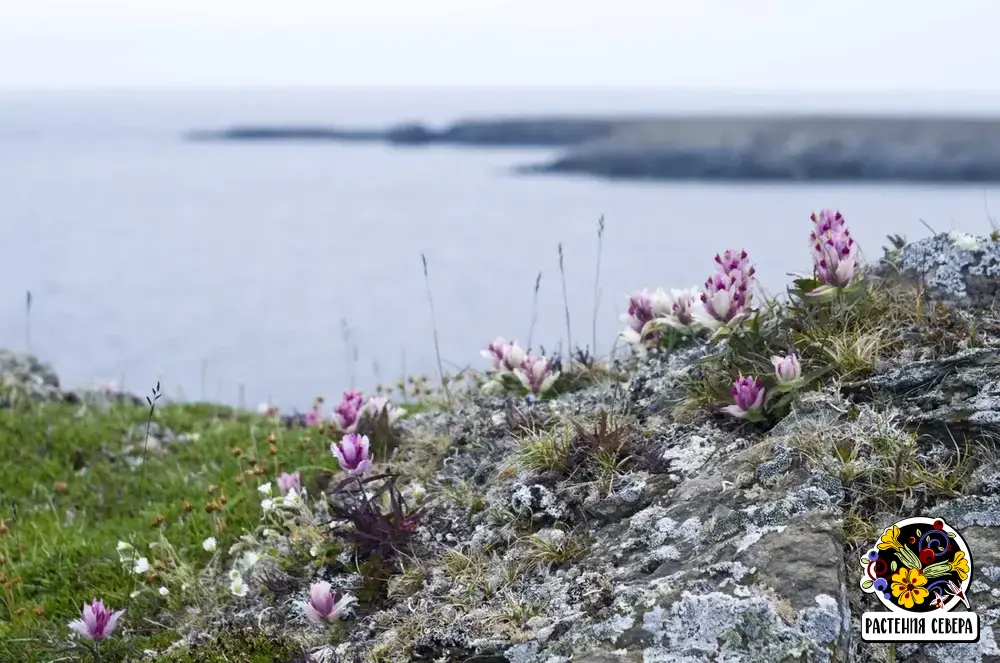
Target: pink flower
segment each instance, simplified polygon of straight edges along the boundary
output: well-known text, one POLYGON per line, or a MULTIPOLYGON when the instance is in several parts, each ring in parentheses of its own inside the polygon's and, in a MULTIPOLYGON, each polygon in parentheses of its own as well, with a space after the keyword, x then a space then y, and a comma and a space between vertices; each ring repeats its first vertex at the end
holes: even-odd
POLYGON ((759 419, 761 415, 761 411, 766 390, 760 380, 751 376, 741 376, 734 384, 731 390, 735 403, 723 409, 734 417, 742 418, 759 419))
POLYGON ((322 421, 323 417, 321 412, 318 408, 314 408, 304 415, 304 422, 307 427, 313 427, 317 425, 322 421))
POLYGON ((363 410, 364 403, 364 399, 360 391, 353 390, 349 390, 344 392, 341 402, 335 408, 332 417, 334 423, 338 429, 346 433, 350 433, 354 431, 363 410))
POLYGON ((334 621, 344 607, 356 600, 355 598, 346 594, 337 600, 336 593, 328 582, 322 581, 314 583, 310 586, 308 599, 304 604, 306 614, 310 620, 317 623, 334 621))
POLYGON ((699 292, 696 287, 686 289, 671 289, 671 300, 669 313, 662 318, 665 323, 674 328, 683 331, 689 330, 696 322, 696 316, 699 309, 702 305, 699 292))
POLYGON ((369 469, 372 464, 369 437, 351 433, 344 436, 342 440, 331 444, 331 452, 337 459, 341 468, 351 475, 360 475, 369 469))
POLYGON ((277 479, 277 483, 279 490, 282 494, 286 494, 291 489, 300 490, 301 486, 300 474, 296 472, 292 474, 282 473, 277 479))
POLYGON ((391 401, 385 397, 376 396, 369 398, 365 406, 365 411, 370 412, 373 416, 378 417, 383 413, 387 414, 388 424, 394 424, 402 415, 406 414, 405 409, 394 407, 391 401))
POLYGON ((710 328, 716 328, 727 323, 748 310, 752 299, 752 288, 754 281, 755 268, 750 265, 746 251, 727 250, 721 255, 716 255, 715 259, 717 266, 715 273, 707 280, 700 298, 703 304, 703 311, 694 312, 701 322, 710 328))
POLYGON ((847 228, 844 218, 839 212, 825 210, 817 214, 812 214, 811 218, 814 224, 813 230, 810 234, 811 251, 817 278, 822 284, 840 288, 849 285, 854 277, 857 264, 857 245, 847 228))
POLYGON ((658 331, 652 331, 651 323, 655 320, 667 316, 671 310, 671 303, 669 298, 661 288, 651 293, 645 289, 630 296, 627 312, 619 318, 626 323, 626 329, 622 332, 621 337, 634 345, 657 345, 661 339, 658 331))
POLYGON ((81 613, 82 618, 69 622, 69 627, 88 640, 99 642, 109 637, 114 630, 120 617, 124 614, 125 610, 112 611, 105 608, 103 601, 95 598, 91 604, 84 604, 81 613))
POLYGON ((552 362, 549 358, 528 356, 514 372, 516 376, 520 381, 532 394, 539 395, 547 391, 552 387, 559 376, 559 372, 553 372, 552 362))
POLYGON ((506 341, 503 337, 499 337, 489 344, 486 350, 481 351, 481 355, 490 359, 493 363, 493 368, 495 371, 506 372, 513 371, 523 362, 527 355, 525 351, 518 345, 516 341, 506 341))
POLYGON ((785 357, 775 356, 771 358, 772 364, 774 365, 778 382, 783 385, 793 384, 801 379, 801 367, 796 354, 792 353, 785 357))

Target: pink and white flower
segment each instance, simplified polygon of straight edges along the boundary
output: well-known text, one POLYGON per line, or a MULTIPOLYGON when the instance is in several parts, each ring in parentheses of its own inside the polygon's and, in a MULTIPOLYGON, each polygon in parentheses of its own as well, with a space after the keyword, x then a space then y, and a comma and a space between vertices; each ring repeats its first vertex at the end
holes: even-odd
POLYGON ((357 476, 370 469, 373 460, 371 454, 369 437, 351 433, 344 436, 342 440, 331 444, 331 452, 338 461, 341 468, 351 475, 357 476))
POLYGON ((540 395, 551 389, 561 373, 553 370, 553 364, 551 359, 541 356, 528 356, 514 372, 515 375, 520 381, 532 394, 540 395))
POLYGON ((792 353, 784 357, 774 356, 770 359, 775 368, 777 380, 780 385, 792 385, 801 381, 802 375, 801 366, 796 354, 792 353))
POLYGON ((353 433, 356 427, 364 407, 364 399, 360 391, 353 390, 348 390, 343 393, 342 401, 334 408, 332 420, 337 429, 346 433, 353 433))
POLYGON ((336 593, 328 582, 321 581, 312 584, 309 589, 308 599, 304 603, 305 612, 310 620, 317 623, 332 622, 337 619, 342 609, 357 599, 345 594, 338 601, 336 593))
POLYGON ((389 424, 393 424, 402 416, 406 414, 406 410, 402 408, 394 407, 391 401, 385 397, 377 396, 369 398, 365 407, 366 411, 377 417, 384 413, 387 415, 389 424))
POLYGON ((716 270, 706 282, 700 298, 703 306, 695 311, 695 315, 699 322, 713 329, 727 324, 748 311, 752 300, 755 269, 749 262, 746 251, 727 250, 721 255, 716 255, 715 260, 717 264, 716 270))
POLYGON ((685 289, 672 289, 669 312, 657 320, 680 331, 688 331, 697 325, 697 314, 702 305, 699 289, 695 288, 687 288, 685 289))
POLYGON ((724 411, 737 418, 759 419, 762 415, 762 410, 765 393, 765 388, 760 380, 752 376, 740 376, 733 385, 731 392, 735 403, 724 408, 724 411))
POLYGON ((118 621, 126 610, 111 611, 104 607, 103 601, 95 598, 90 604, 84 604, 81 613, 81 619, 74 620, 69 623, 69 627, 75 631, 84 638, 96 642, 103 641, 111 635, 115 629, 118 621))
POLYGON ((513 371, 520 366, 527 357, 527 353, 518 345, 516 341, 507 341, 503 337, 499 337, 487 346, 486 350, 481 351, 481 355, 490 359, 493 363, 493 370, 504 373, 513 371))
POLYGON ((817 279, 823 284, 837 288, 843 288, 850 284, 854 278, 857 265, 857 245, 846 226, 844 218, 839 211, 825 210, 817 214, 812 214, 811 219, 815 225, 810 235, 811 251, 817 279))
POLYGON ((626 324, 626 328, 619 336, 635 346, 643 347, 647 345, 656 346, 659 342, 660 336, 654 321, 668 315, 671 311, 671 301, 663 289, 659 288, 651 293, 646 289, 629 296, 629 305, 626 313, 619 317, 626 324))
POLYGON ((299 471, 291 474, 287 473, 282 473, 277 479, 277 484, 280 492, 284 495, 290 490, 301 490, 301 480, 299 471))

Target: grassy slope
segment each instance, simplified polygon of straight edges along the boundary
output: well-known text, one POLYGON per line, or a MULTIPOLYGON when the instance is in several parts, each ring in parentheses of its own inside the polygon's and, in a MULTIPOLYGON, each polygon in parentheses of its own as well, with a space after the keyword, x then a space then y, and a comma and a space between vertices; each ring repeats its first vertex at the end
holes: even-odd
MULTIPOLYGON (((213 555, 202 548, 203 539, 214 535, 222 552, 247 528, 258 524, 260 511, 258 484, 274 480, 279 464, 287 468, 333 464, 322 440, 303 431, 284 431, 274 422, 210 405, 170 405, 156 408, 154 421, 179 433, 197 433, 199 437, 162 456, 150 455, 144 480, 141 469, 128 466, 121 458, 123 436, 132 425, 143 431, 149 409, 118 404, 105 409, 59 404, 33 404, 12 409, 0 409, 0 515, 8 530, 0 536, 0 580, 4 580, 0 606, 0 661, 39 661, 56 659, 51 641, 68 639, 67 621, 78 617, 82 602, 100 596, 110 608, 129 607, 121 628, 133 633, 132 647, 160 649, 172 640, 169 614, 180 605, 183 565, 203 568, 213 555), (172 569, 151 569, 150 575, 133 578, 140 595, 129 601, 131 576, 119 561, 116 542, 134 540, 138 549, 153 562, 156 553, 147 546, 162 536, 169 540, 182 564, 172 569), (247 474, 241 486, 236 479, 256 454, 267 471, 261 476, 247 474), (225 495, 226 503, 217 513, 206 513, 205 503, 225 495), (267 437, 274 432, 278 454, 271 457, 267 437), (172 592, 164 598, 156 590, 165 585, 172 592), (245 450, 241 458, 233 453, 235 446, 245 450), (150 523, 163 515, 159 528, 150 523), (73 471, 82 459, 84 470, 73 471)), ((104 662, 125 659, 120 638, 104 643, 104 662)), ((261 660, 273 661, 269 648, 257 642, 261 660)))

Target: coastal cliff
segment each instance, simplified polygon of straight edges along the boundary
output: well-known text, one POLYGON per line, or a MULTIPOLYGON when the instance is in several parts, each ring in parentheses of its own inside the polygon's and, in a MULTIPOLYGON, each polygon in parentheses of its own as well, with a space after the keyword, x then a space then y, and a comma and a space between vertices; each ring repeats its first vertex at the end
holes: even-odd
POLYGON ((577 174, 609 178, 667 180, 983 182, 1000 182, 1000 120, 979 118, 807 116, 741 117, 675 117, 574 118, 570 117, 508 118, 461 121, 439 130, 415 123, 380 130, 357 130, 316 127, 236 127, 220 131, 191 132, 188 137, 195 140, 249 141, 317 140, 340 142, 377 141, 399 146, 454 145, 476 147, 550 148, 558 151, 553 157, 517 168, 521 173, 577 174))
MULTIPOLYGON (((0 534, 1 571, 24 577, 23 592, 8 599, 35 609, 0 625, 1 660, 49 660, 39 642, 55 645, 78 604, 100 590, 112 607, 123 607, 134 583, 135 594, 115 636, 102 643, 104 661, 144 660, 177 663, 213 660, 306 661, 310 663, 436 661, 459 663, 839 662, 992 663, 1000 660, 1000 464, 1000 321, 993 306, 1000 290, 1000 244, 995 239, 943 234, 911 244, 897 242, 869 272, 870 297, 805 325, 802 310, 782 309, 748 332, 759 337, 775 324, 798 338, 805 374, 822 361, 832 370, 812 379, 777 422, 755 422, 721 414, 708 388, 719 370, 727 383, 740 336, 578 368, 563 391, 543 399, 470 390, 401 415, 393 435, 397 448, 369 469, 401 476, 400 493, 381 493, 406 517, 352 521, 355 529, 337 527, 332 509, 361 478, 338 474, 322 428, 270 411, 257 415, 207 405, 169 406, 157 414, 156 444, 142 444, 144 419, 155 409, 156 390, 146 402, 66 399, 52 370, 31 358, 1 354, 0 440, 7 462, 0 475, 22 509, 0 534), (914 514, 942 518, 962 535, 974 561, 969 596, 982 628, 978 643, 872 645, 859 640, 860 614, 882 607, 861 589, 863 557, 887 525, 914 514), (390 566, 355 553, 359 532, 405 533, 407 553, 390 566), (325 622, 302 607, 311 585, 357 598, 325 622), (30 555, 12 553, 15 535, 30 555), (851 319, 857 306, 879 313, 851 319), (132 540, 142 558, 128 558, 132 540)), ((341 423, 357 414, 345 406, 361 395, 349 391, 334 413, 341 423)))

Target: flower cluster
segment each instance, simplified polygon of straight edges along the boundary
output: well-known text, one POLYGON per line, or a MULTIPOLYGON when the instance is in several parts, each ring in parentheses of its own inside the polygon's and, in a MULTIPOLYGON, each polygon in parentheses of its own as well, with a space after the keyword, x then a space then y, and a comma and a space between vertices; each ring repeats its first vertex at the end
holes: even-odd
POLYGON ((518 345, 516 341, 508 341, 502 337, 497 337, 485 350, 481 351, 481 355, 492 360, 493 366, 493 370, 499 373, 512 372, 520 366, 527 357, 527 353, 518 345))
POLYGON ((502 390, 508 377, 513 377, 522 388, 532 395, 539 396, 549 391, 559 378, 560 372, 551 358, 528 353, 520 347, 516 341, 507 341, 499 336, 481 354, 493 362, 494 378, 484 386, 484 391, 502 390))
POLYGON ((341 402, 335 407, 332 416, 332 421, 338 430, 347 433, 352 433, 356 428, 359 419, 364 410, 364 398, 360 391, 354 390, 348 390, 343 393, 341 402))
POLYGON ((746 250, 727 250, 722 254, 715 255, 716 269, 706 282, 700 298, 703 306, 698 309, 698 321, 708 328, 713 329, 726 325, 748 311, 752 300, 752 289, 754 282, 755 267, 750 264, 746 250))
MULTIPOLYGON (((400 417, 406 414, 406 410, 394 406, 388 398, 380 396, 369 397, 366 401, 361 391, 356 390, 348 390, 343 393, 341 400, 334 408, 329 420, 335 429, 342 433, 355 433, 362 418, 366 414, 376 418, 385 415, 390 425, 395 423, 400 417)), ((313 407, 302 419, 302 423, 308 427, 315 427, 327 420, 322 409, 322 399, 318 399, 313 407)))
POLYGON ((669 296, 660 288, 651 293, 646 289, 630 296, 628 310, 619 318, 626 323, 626 328, 619 337, 631 344, 641 356, 647 348, 659 346, 662 341, 663 331, 666 326, 680 333, 689 333, 699 330, 698 311, 702 306, 697 288, 672 289, 669 296))
POLYGON ((836 288, 843 288, 849 285, 854 278, 857 265, 857 245, 847 228, 844 218, 839 211, 825 210, 817 214, 813 213, 811 217, 814 227, 810 235, 811 252, 817 279, 824 285, 836 288))

